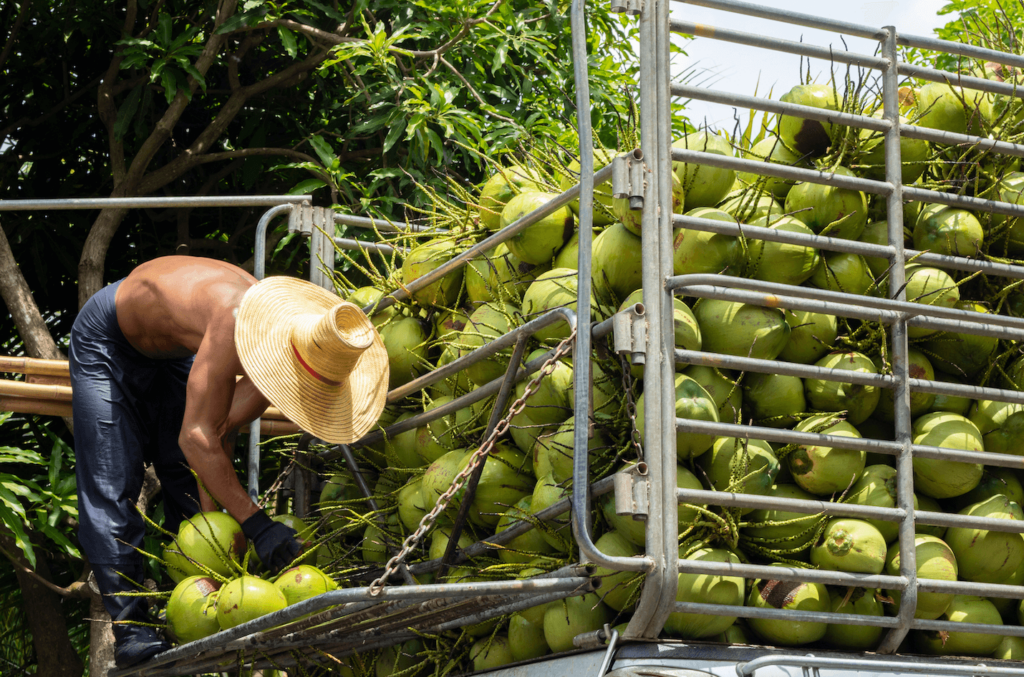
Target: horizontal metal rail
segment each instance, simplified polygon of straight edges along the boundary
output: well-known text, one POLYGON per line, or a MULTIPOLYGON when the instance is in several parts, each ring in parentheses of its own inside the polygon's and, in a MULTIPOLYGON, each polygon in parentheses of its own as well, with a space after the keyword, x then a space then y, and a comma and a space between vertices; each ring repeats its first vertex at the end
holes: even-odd
POLYGON ((905 186, 902 192, 906 200, 943 204, 964 209, 969 209, 1010 216, 1024 216, 1024 204, 1014 204, 993 200, 930 190, 909 186, 905 186))
POLYGON ((901 576, 893 576, 814 569, 725 562, 716 562, 700 560, 678 559, 678 569, 680 573, 738 577, 750 579, 763 579, 796 582, 811 582, 832 585, 903 590, 907 585, 907 579, 901 576))
POLYGON ((400 226, 386 219, 378 219, 347 214, 335 213, 333 217, 335 223, 371 230, 383 233, 406 233, 404 232, 443 234, 449 232, 444 229, 436 229, 432 227, 406 223, 400 226))
POLYGON ((208 196, 88 198, 33 199, 17 200, 0 200, 0 211, 28 211, 81 210, 124 208, 128 209, 145 208, 182 208, 275 206, 288 203, 299 203, 310 200, 308 195, 254 195, 250 196, 208 196))
POLYGON ((821 514, 833 516, 841 516, 897 522, 906 516, 906 512, 898 508, 887 508, 849 503, 787 498, 750 494, 679 488, 677 492, 677 498, 680 503, 696 505, 712 505, 770 510, 783 510, 814 515, 821 514))
POLYGON ((403 247, 396 247, 392 245, 346 238, 336 237, 331 239, 337 247, 345 250, 364 251, 385 254, 391 254, 397 252, 403 255, 407 254, 409 250, 403 247))
POLYGON ((905 673, 920 673, 930 675, 950 675, 958 677, 981 675, 1016 677, 1024 677, 1024 668, 993 666, 982 664, 958 664, 947 661, 940 663, 931 663, 822 657, 810 655, 775 655, 761 657, 736 665, 737 677, 752 677, 758 669, 777 666, 787 666, 807 668, 863 671, 867 674, 877 674, 882 672, 905 673))

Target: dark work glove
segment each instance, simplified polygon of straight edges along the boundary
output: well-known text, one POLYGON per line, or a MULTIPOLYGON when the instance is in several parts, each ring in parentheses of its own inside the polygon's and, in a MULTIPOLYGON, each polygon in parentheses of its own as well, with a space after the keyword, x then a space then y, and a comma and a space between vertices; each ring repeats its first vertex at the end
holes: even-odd
POLYGON ((281 523, 273 521, 266 513, 260 510, 247 519, 241 525, 242 530, 246 537, 253 542, 257 555, 263 565, 272 573, 276 574, 283 568, 293 562, 299 556, 305 544, 297 538, 297 531, 281 523))

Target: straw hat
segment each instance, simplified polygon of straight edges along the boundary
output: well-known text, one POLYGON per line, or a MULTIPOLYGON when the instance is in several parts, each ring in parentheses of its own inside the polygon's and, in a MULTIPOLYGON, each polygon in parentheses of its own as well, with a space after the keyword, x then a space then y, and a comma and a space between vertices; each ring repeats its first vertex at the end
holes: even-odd
POLYGON ((302 429, 329 443, 350 443, 362 437, 377 421, 385 404, 389 378, 388 357, 379 334, 359 307, 312 283, 288 277, 272 277, 257 283, 246 292, 238 309, 235 328, 235 344, 245 372, 266 398, 302 429))

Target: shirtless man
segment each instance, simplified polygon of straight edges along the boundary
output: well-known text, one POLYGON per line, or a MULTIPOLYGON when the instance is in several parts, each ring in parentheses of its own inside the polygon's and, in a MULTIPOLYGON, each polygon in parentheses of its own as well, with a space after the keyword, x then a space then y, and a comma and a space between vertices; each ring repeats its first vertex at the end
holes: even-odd
MULTIPOLYGON (((223 508, 240 523, 263 565, 274 572, 292 562, 304 547, 293 529, 271 520, 243 490, 232 465, 232 446, 237 429, 261 414, 270 402, 244 371, 236 338, 252 346, 275 331, 256 322, 235 324, 244 299, 260 296, 254 292, 284 288, 284 295, 250 303, 249 316, 267 317, 272 307, 296 316, 310 309, 288 310, 289 293, 321 304, 313 312, 326 312, 319 324, 329 327, 327 339, 344 342, 350 330, 364 337, 374 359, 361 360, 360 351, 330 355, 332 362, 308 353, 304 361, 295 338, 290 346, 295 356, 279 351, 296 374, 292 390, 319 403, 312 418, 303 409, 305 399, 278 403, 274 398, 283 364, 273 363, 273 378, 262 377, 265 391, 293 420, 323 440, 332 441, 330 432, 317 433, 317 426, 324 417, 323 401, 333 402, 346 387, 352 364, 346 364, 337 380, 327 379, 313 369, 329 370, 341 363, 374 364, 376 371, 361 370, 379 380, 380 339, 363 313, 325 290, 297 280, 275 278, 259 284, 253 276, 230 264, 202 258, 170 256, 139 265, 129 276, 97 293, 84 306, 72 327, 69 356, 72 385, 80 522, 79 539, 93 569, 107 610, 112 616, 117 667, 130 667, 170 647, 155 629, 137 624, 147 622, 145 598, 115 595, 135 589, 129 581, 144 580, 141 548, 146 527, 135 508, 143 480, 145 463, 152 463, 161 482, 165 512, 164 528, 175 533, 181 521, 198 512, 223 508), (190 468, 206 488, 200 492, 190 468)), ((350 411, 327 410, 331 418, 350 426, 339 441, 362 433, 382 397, 365 377, 358 383, 371 409, 362 412, 353 433, 350 411)), ((383 381, 388 382, 385 353, 383 381)), ((289 321, 278 316, 276 327, 289 321)))

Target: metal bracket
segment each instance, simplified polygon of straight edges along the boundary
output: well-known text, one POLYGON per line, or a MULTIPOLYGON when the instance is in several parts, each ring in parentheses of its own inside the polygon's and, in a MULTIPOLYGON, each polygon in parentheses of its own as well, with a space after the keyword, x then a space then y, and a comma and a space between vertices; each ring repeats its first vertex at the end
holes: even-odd
POLYGON ((631 153, 615 157, 612 162, 612 197, 618 199, 628 199, 630 209, 635 211, 643 209, 647 168, 643 160, 643 154, 641 150, 637 149, 631 153))
POLYGON ((625 13, 630 16, 637 16, 643 11, 643 0, 611 0, 610 10, 614 13, 625 13))
POLYGON ((647 326, 642 304, 637 304, 630 308, 613 316, 613 346, 616 353, 628 355, 632 364, 637 365, 643 365, 645 361, 647 326))
POLYGON ((630 515, 636 521, 646 521, 648 513, 649 482, 647 478, 647 463, 640 462, 633 466, 627 471, 613 475, 614 497, 614 505, 616 514, 620 516, 630 515))
POLYGON ((330 234, 334 234, 334 213, 332 209, 323 207, 315 207, 306 202, 294 206, 289 214, 288 233, 298 233, 305 237, 310 237, 316 227, 330 234))

